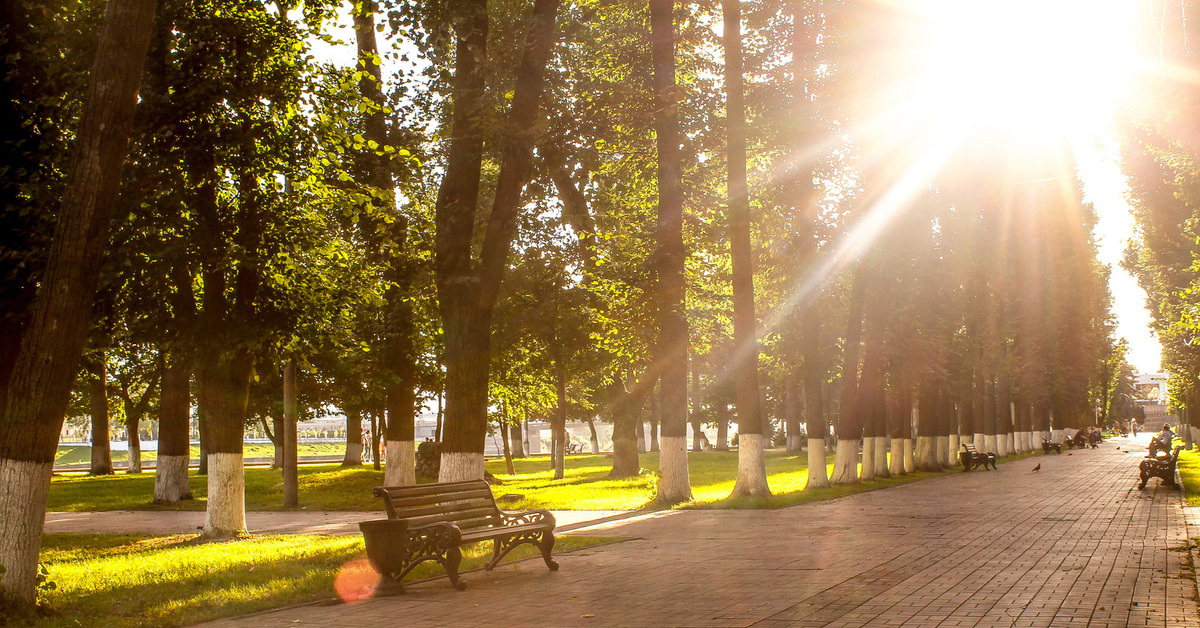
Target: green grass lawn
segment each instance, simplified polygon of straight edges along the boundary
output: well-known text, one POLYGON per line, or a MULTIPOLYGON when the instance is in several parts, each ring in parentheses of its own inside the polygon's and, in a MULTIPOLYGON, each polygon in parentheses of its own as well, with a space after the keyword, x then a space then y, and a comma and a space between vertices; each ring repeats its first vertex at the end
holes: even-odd
MULTIPOLYGON (((1187 506, 1200 506, 1200 449, 1181 450, 1177 465, 1182 481, 1187 506)), ((1155 482, 1152 477, 1151 482, 1155 482)))
MULTIPOLYGON (((59 465, 89 464, 91 459, 91 447, 84 445, 60 445, 57 452, 55 463, 59 465)), ((345 443, 299 443, 297 452, 301 458, 309 456, 342 456, 345 452, 345 443)), ((257 443, 245 443, 244 457, 248 459, 257 458, 274 458, 274 448, 271 444, 257 443)), ((113 463, 126 463, 128 459, 128 452, 124 450, 115 450, 111 452, 113 463)), ((157 460, 157 450, 150 449, 142 451, 142 461, 157 460)), ((199 446, 191 446, 190 455, 193 460, 199 459, 199 446)))
MULTIPOLYGON (((509 494, 523 495, 521 500, 504 504, 507 510, 538 508, 570 510, 632 510, 653 507, 656 474, 646 471, 634 478, 610 479, 611 459, 603 455, 567 456, 565 479, 554 481, 547 457, 515 460, 515 474, 508 475, 503 459, 488 460, 486 468, 504 482, 492 488, 497 497, 509 494)), ((826 499, 923 479, 937 474, 919 473, 851 485, 804 491, 807 475, 807 455, 768 450, 766 458, 769 485, 774 495, 768 499, 726 500, 734 484, 737 465, 737 452, 694 452, 689 454, 689 471, 694 498, 682 507, 719 508, 769 508, 826 499)), ((176 505, 156 506, 152 504, 154 473, 93 477, 82 474, 65 474, 54 477, 49 496, 48 511, 93 511, 155 509, 178 510, 204 510, 207 478, 193 474, 190 481, 195 500, 176 505)), ((299 471, 301 507, 310 510, 379 510, 382 504, 371 495, 371 488, 382 483, 383 475, 369 466, 344 468, 337 464, 303 465, 299 471)), ((282 510, 283 494, 281 472, 264 468, 246 468, 246 501, 248 510, 282 510)), ((642 469, 657 469, 658 453, 640 455, 642 469)))
MULTIPOLYGON (((40 560, 47 565, 54 590, 42 591, 39 598, 48 612, 36 620, 7 624, 32 628, 89 627, 177 626, 324 599, 361 600, 378 579, 367 563, 361 536, 257 536, 225 542, 197 543, 194 536, 150 537, 57 534, 45 536, 40 560)), ((491 555, 490 543, 465 547, 461 571, 480 568, 491 555)), ((604 538, 560 536, 556 543, 556 554, 612 540, 604 538)), ((437 563, 429 562, 420 565, 405 579, 407 583, 445 573, 437 563)), ((535 547, 524 545, 513 552, 507 561, 539 555, 535 547)))

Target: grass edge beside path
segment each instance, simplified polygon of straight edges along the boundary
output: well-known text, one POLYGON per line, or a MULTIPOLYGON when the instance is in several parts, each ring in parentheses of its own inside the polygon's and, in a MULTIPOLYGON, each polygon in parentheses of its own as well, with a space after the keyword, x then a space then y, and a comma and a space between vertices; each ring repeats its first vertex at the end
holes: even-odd
MULTIPOLYGON (((154 537, 110 535, 47 534, 40 559, 48 568, 53 590, 43 588, 38 595, 46 614, 34 619, 6 624, 29 628, 54 628, 95 625, 96 618, 105 617, 105 627, 178 626, 316 602, 356 601, 368 592, 379 578, 366 561, 361 536, 255 535, 228 541, 197 543, 195 534, 154 537)), ((465 547, 461 571, 470 583, 470 571, 480 569, 491 555, 490 542, 465 547)), ((605 537, 559 536, 555 546, 555 555, 621 540, 605 537)), ((444 577, 444 570, 437 562, 426 562, 414 569, 404 581, 406 586, 425 579, 444 577)), ((541 557, 537 549, 526 544, 514 550, 498 568, 518 560, 541 557)))

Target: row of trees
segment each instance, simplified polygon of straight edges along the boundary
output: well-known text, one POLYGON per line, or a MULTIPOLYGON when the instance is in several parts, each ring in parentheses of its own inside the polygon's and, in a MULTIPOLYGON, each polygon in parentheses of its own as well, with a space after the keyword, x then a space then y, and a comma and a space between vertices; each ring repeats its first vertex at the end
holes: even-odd
POLYGON ((285 495, 296 503, 294 425, 300 413, 336 406, 349 417, 351 439, 364 415, 378 421, 387 440, 387 484, 413 483, 413 420, 418 404, 445 398, 441 480, 481 478, 488 423, 545 414, 556 428, 560 472, 566 420, 599 418, 614 423, 613 475, 638 473, 637 427, 647 415, 660 434, 660 501, 688 500, 686 423, 737 421, 740 459, 735 494, 768 494, 762 451, 776 416, 798 450, 801 423, 807 427, 811 487, 863 479, 949 464, 960 432, 999 454, 1030 449, 1050 427, 1090 424, 1096 399, 1111 399, 1122 354, 1112 336, 1105 268, 1095 262, 1092 213, 1069 178, 1071 159, 1060 138, 1037 138, 1018 147, 988 120, 945 148, 934 136, 885 134, 881 93, 906 42, 892 34, 894 16, 877 6, 818 0, 614 3, 591 0, 460 0, 444 4, 356 1, 350 8, 357 62, 346 68, 314 59, 312 42, 335 39, 336 1, 189 0, 141 0, 109 0, 102 30, 99 3, 9 3, 5 50, 8 118, 30 122, 5 131, 0 291, 0 587, 26 605, 32 601, 42 517, 54 450, 81 353, 88 381, 103 381, 106 363, 129 380, 125 415, 133 421, 144 398, 161 425, 155 500, 187 498, 187 421, 195 399, 208 481, 206 535, 223 536, 245 529, 241 441, 247 423, 269 423, 284 445, 285 495), (824 438, 831 422, 839 438, 834 473, 826 477, 824 438))

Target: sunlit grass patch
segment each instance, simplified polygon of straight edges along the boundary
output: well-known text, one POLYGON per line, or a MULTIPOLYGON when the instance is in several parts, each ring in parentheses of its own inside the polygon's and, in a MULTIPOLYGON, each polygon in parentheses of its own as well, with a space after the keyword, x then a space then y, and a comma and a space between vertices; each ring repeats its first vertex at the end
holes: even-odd
POLYGON ((1181 451, 1178 460, 1177 466, 1183 485, 1183 489, 1187 506, 1200 506, 1200 449, 1194 449, 1181 451))
MULTIPOLYGON (((20 625, 41 628, 68 626, 179 626, 207 620, 335 597, 335 582, 340 574, 353 573, 358 591, 369 590, 378 576, 364 567, 364 551, 361 536, 263 535, 223 542, 199 543, 190 535, 144 538, 131 536, 46 534, 40 559, 47 564, 55 588, 41 595, 51 615, 20 625)), ((461 571, 480 568, 491 555, 490 542, 465 547, 461 571)), ((607 542, 605 538, 560 536, 556 544, 556 553, 607 542)), ((445 573, 439 564, 425 562, 404 579, 406 584, 445 573)), ((536 548, 526 545, 512 552, 506 562, 539 554, 536 548)))

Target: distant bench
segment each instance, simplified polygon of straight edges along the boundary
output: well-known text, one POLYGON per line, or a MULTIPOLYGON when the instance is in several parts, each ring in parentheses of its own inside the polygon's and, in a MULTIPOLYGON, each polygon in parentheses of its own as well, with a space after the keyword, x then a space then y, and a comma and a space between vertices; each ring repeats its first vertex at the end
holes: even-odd
POLYGON ((538 547, 548 568, 554 572, 559 566, 551 557, 554 541, 555 518, 549 511, 541 510, 513 513, 500 510, 485 480, 374 488, 374 495, 383 499, 388 518, 360 523, 369 560, 382 577, 375 591, 382 595, 402 592, 401 579, 420 562, 431 560, 441 563, 454 587, 464 591, 467 585, 459 580, 458 568, 462 558, 460 545, 489 540, 493 541, 493 556, 485 567, 489 571, 510 551, 518 545, 529 543, 538 547))
POLYGON ((1042 443, 1042 447, 1045 454, 1047 454, 1053 449, 1057 453, 1061 454, 1061 444, 1052 442, 1044 439, 1042 443))
POLYGON ((997 457, 995 453, 984 453, 978 452, 974 445, 970 443, 962 443, 963 451, 959 453, 960 460, 966 472, 981 466, 986 470, 990 464, 991 468, 995 469, 997 457))
POLYGON ((1183 446, 1178 444, 1170 455, 1157 458, 1148 457, 1142 460, 1139 465, 1140 475, 1139 489, 1144 488, 1151 477, 1157 477, 1161 479, 1163 484, 1173 487, 1177 485, 1175 479, 1178 458, 1183 446))

